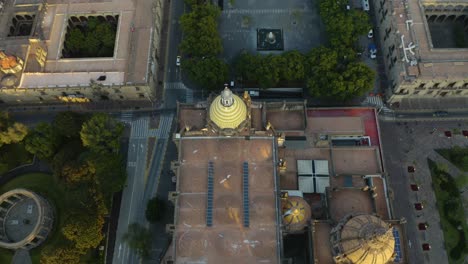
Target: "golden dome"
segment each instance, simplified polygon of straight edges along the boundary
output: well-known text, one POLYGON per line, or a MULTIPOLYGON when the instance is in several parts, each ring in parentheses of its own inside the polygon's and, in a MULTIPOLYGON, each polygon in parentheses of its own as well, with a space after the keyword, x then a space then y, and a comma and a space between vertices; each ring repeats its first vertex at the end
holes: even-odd
POLYGON ((288 226, 289 231, 298 231, 303 229, 307 223, 307 222, 311 217, 311 211, 310 207, 304 199, 300 197, 296 196, 288 196, 287 200, 283 201, 282 207, 283 223, 288 226))
POLYGON ((342 250, 342 255, 352 263, 359 264, 384 264, 390 262, 394 256, 394 250, 395 242, 391 226, 376 216, 368 215, 359 215, 348 220, 344 225, 341 231, 340 241, 338 241, 342 250))
POLYGON ((238 96, 232 93, 226 86, 222 93, 214 99, 210 107, 210 118, 218 127, 222 129, 229 128, 233 129, 238 127, 247 117, 247 108, 245 104, 242 99, 238 96))

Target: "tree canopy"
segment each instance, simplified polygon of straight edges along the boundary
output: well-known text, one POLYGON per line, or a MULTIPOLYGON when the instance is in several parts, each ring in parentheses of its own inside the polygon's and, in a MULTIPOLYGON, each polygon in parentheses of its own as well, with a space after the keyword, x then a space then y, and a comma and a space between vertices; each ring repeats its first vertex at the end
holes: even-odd
POLYGON ((144 227, 137 223, 133 223, 128 226, 128 231, 124 234, 123 238, 131 248, 137 252, 137 254, 144 258, 148 257, 151 244, 151 234, 148 229, 144 227))
POLYGON ((63 246, 58 248, 46 248, 41 252, 41 256, 40 263, 43 264, 61 264, 65 263, 70 264, 81 264, 80 258, 82 254, 80 250, 77 249, 70 246, 63 246))
POLYGON ((102 113, 97 113, 92 116, 90 120, 86 121, 82 126, 80 134, 83 145, 87 147, 94 152, 103 154, 110 153, 116 153, 119 151, 120 141, 120 136, 122 135, 124 128, 123 124, 110 117, 109 115, 102 113))
POLYGON ((74 242, 77 249, 83 249, 95 248, 99 245, 103 238, 102 228, 104 223, 104 219, 99 215, 80 213, 68 218, 66 223, 64 227, 62 228, 62 232, 67 239, 74 242))
POLYGON ((66 112, 61 112, 56 115, 53 122, 54 129, 62 136, 68 138, 72 138, 79 137, 79 133, 81 129, 82 125, 84 121, 84 117, 74 112, 70 111, 64 111, 66 112))
POLYGON ((28 133, 28 130, 26 126, 20 123, 12 121, 9 116, 10 115, 6 112, 0 112, 0 147, 4 144, 8 144, 15 143, 22 141, 28 133))
POLYGON ((49 160, 56 153, 57 149, 61 142, 60 137, 54 127, 48 123, 43 122, 38 124, 26 138, 25 141, 25 146, 26 150, 35 155, 40 159, 49 160))
POLYGON ((182 68, 188 72, 188 77, 202 87, 211 90, 219 89, 226 81, 228 77, 228 65, 221 60, 215 57, 210 57, 203 59, 195 58, 182 61, 182 68))

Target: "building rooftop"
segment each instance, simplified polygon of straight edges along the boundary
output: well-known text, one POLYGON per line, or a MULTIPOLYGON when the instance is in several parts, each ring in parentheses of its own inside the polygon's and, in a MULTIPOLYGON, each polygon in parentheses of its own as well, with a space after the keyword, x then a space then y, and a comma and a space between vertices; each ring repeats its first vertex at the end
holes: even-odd
POLYGON ((16 1, 16 5, 7 4, 0 18, 0 27, 5 29, 0 36, 0 45, 6 53, 17 56, 25 61, 25 65, 20 84, 21 88, 47 87, 88 86, 91 79, 96 80, 101 76, 106 76, 105 80, 99 82, 105 85, 119 85, 127 83, 145 84, 149 69, 150 41, 152 34, 152 1, 148 0, 129 1, 125 0, 46 0, 44 6, 41 1, 22 0, 16 1), (89 15, 106 17, 105 16, 118 17, 118 22, 113 57, 99 58, 62 58, 62 51, 66 34, 68 22, 71 16, 79 16, 84 17, 89 15), (33 18, 32 35, 20 37, 8 37, 5 32, 14 16, 26 12, 33 18), (42 67, 36 60, 37 52, 39 48, 44 50, 46 55, 45 62, 42 67))
POLYGON ((223 263, 228 259, 230 263, 278 263, 279 258, 278 246, 277 219, 278 210, 275 199, 274 148, 274 141, 272 137, 260 138, 251 137, 248 141, 243 138, 199 138, 181 137, 179 147, 180 163, 177 187, 178 197, 176 208, 176 229, 174 245, 176 263, 223 263), (249 194, 250 224, 248 228, 243 225, 243 188, 242 179, 243 162, 247 162, 249 166, 249 175, 248 180, 249 194), (213 218, 211 227, 207 226, 206 219, 207 215, 208 175, 208 165, 209 161, 213 162, 213 218))

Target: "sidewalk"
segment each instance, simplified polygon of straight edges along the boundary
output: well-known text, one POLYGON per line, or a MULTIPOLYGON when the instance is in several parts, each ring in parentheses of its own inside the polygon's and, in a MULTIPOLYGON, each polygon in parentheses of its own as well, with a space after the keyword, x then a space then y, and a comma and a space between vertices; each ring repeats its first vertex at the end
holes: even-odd
POLYGON ((114 111, 131 110, 149 110, 158 108, 162 105, 158 99, 153 104, 148 101, 132 100, 134 101, 106 101, 83 103, 54 103, 42 104, 38 103, 34 104, 14 105, 7 105, 0 107, 0 110, 5 110, 9 112, 46 112, 75 111, 79 112, 98 111, 110 112, 114 111))

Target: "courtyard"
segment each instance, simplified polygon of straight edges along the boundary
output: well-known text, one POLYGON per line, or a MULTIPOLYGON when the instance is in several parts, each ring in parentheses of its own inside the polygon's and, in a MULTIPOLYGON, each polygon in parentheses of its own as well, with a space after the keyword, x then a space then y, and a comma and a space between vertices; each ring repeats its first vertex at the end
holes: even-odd
POLYGON ((299 0, 283 1, 277 0, 271 1, 249 0, 224 0, 224 9, 221 15, 219 29, 224 49, 223 56, 229 63, 237 55, 244 50, 254 54, 258 53, 263 54, 278 54, 285 51, 296 50, 305 53, 312 48, 325 44, 325 30, 319 15, 317 3, 307 0, 299 0), (282 29, 284 41, 284 51, 265 51, 257 52, 257 30, 262 28, 269 29, 282 29))
MULTIPOLYGON (((393 201, 393 213, 396 219, 403 218, 407 220, 406 227, 408 243, 413 248, 409 250, 409 263, 448 263, 448 254, 445 248, 444 233, 441 227, 441 219, 437 205, 428 160, 433 161, 446 167, 449 174, 456 179, 462 173, 452 164, 434 150, 439 149, 449 149, 455 146, 468 147, 468 139, 457 132, 468 127, 466 122, 431 121, 419 122, 413 121, 411 122, 381 122, 381 135, 385 162, 387 170, 390 196, 393 201), (418 230, 419 223, 427 223, 427 230, 418 230), (423 251, 422 246, 425 242, 431 245, 431 250, 423 251), (420 203, 424 206, 422 210, 415 210, 415 203, 420 203), (419 185, 419 190, 412 190, 411 184, 419 185), (446 131, 451 131, 451 137, 447 137, 446 131), (412 166, 414 171, 407 167, 412 166)), ((464 199, 468 199, 468 193, 464 192, 464 199)))

